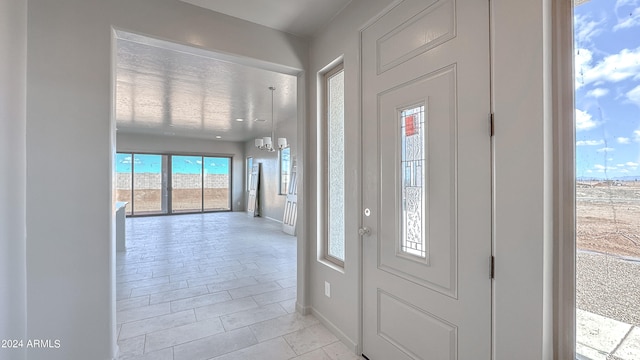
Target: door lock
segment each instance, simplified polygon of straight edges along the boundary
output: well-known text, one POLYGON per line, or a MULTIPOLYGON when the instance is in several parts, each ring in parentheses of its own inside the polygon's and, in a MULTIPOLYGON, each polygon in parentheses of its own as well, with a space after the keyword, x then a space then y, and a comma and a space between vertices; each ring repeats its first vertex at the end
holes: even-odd
POLYGON ((363 227, 359 229, 358 232, 360 236, 370 235, 371 231, 370 228, 366 227, 363 227))

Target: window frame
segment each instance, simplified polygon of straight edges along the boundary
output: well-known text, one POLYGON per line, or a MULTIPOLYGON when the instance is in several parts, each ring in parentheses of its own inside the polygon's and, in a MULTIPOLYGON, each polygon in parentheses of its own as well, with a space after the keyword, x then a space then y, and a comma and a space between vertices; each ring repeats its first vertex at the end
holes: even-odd
POLYGON ((289 191, 290 180, 291 174, 291 149, 288 145, 287 147, 278 150, 278 162, 279 174, 278 178, 279 180, 278 191, 278 195, 282 195, 286 196, 289 191), (289 157, 286 175, 287 175, 286 187, 283 187, 284 173, 283 158, 282 154, 285 150, 289 152, 289 157))
POLYGON ((222 212, 229 212, 233 211, 233 162, 234 156, 230 154, 188 153, 190 152, 138 152, 126 150, 127 151, 116 151, 116 155, 121 154, 131 155, 132 160, 131 179, 131 204, 132 213, 125 216, 129 217, 166 216, 174 215, 222 212), (135 201, 134 191, 135 189, 135 155, 155 155, 162 156, 166 164, 167 185, 165 190, 167 191, 167 210, 162 212, 136 214, 133 205, 135 201), (173 165, 171 160, 173 156, 191 156, 200 157, 202 162, 201 169, 201 188, 202 192, 201 201, 201 207, 200 211, 180 211, 176 212, 173 210, 172 197, 172 175, 173 165), (204 206, 205 198, 204 193, 205 189, 204 184, 204 158, 222 158, 227 159, 229 168, 228 177, 228 192, 229 194, 228 209, 216 210, 204 210, 204 206))
POLYGON ((318 172, 322 189, 320 203, 322 206, 322 227, 320 259, 328 262, 339 269, 343 269, 345 265, 346 255, 346 234, 343 234, 343 246, 345 259, 340 259, 330 254, 329 239, 329 229, 330 225, 329 210, 329 155, 328 151, 329 147, 329 97, 329 80, 341 72, 344 72, 344 63, 341 58, 340 60, 329 65, 326 70, 320 73, 321 87, 321 112, 319 128, 320 140, 319 154, 322 160, 318 164, 319 167, 318 172))
POLYGON ((254 157, 252 156, 247 156, 245 159, 245 169, 246 173, 245 180, 245 191, 248 193, 250 190, 253 163, 254 157))
POLYGON ((575 117, 574 98, 575 94, 574 83, 574 43, 573 39, 574 23, 574 0, 554 2, 552 12, 552 30, 553 96, 553 167, 553 216, 554 220, 553 235, 556 240, 553 247, 553 289, 555 294, 553 298, 553 329, 546 329, 555 332, 553 348, 556 358, 567 359, 576 359, 576 245, 575 154, 575 117))

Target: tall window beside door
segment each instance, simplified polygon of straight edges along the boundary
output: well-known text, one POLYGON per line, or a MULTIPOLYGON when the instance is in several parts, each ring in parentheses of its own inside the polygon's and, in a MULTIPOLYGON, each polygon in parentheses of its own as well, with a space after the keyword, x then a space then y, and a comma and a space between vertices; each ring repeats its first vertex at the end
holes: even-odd
POLYGON ((344 69, 343 64, 339 64, 323 74, 322 117, 320 133, 322 134, 321 151, 322 160, 320 172, 323 198, 321 203, 323 204, 324 227, 323 242, 323 254, 325 259, 339 266, 344 266, 345 256, 345 206, 344 202, 345 192, 345 171, 344 150, 345 146, 344 129, 344 69))

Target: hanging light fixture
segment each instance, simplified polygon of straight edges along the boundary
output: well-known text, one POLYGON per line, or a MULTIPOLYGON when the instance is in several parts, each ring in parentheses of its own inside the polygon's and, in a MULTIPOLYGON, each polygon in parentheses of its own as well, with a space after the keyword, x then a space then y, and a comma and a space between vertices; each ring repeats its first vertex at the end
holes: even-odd
MULTIPOLYGON (((272 86, 268 88, 271 90, 271 117, 272 127, 271 136, 260 138, 255 139, 255 145, 258 149, 272 152, 276 150, 273 146, 273 140, 275 137, 275 131, 274 108, 274 92, 276 88, 272 86)), ((286 138, 277 138, 277 148, 281 150, 288 146, 286 138)))

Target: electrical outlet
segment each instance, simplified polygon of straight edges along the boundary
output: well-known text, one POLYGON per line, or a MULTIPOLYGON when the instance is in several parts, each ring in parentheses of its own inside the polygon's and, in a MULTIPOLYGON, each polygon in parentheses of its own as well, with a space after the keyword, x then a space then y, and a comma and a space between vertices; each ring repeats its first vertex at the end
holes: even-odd
POLYGON ((325 296, 329 298, 331 297, 331 286, 329 282, 325 281, 325 296))

